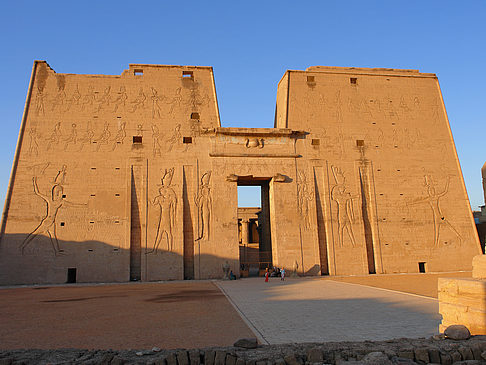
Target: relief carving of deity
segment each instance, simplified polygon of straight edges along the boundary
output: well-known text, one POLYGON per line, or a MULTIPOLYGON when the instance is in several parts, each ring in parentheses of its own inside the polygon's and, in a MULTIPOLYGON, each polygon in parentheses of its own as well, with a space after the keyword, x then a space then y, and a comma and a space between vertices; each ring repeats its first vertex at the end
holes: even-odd
POLYGON ((166 169, 161 180, 161 186, 159 189, 159 194, 154 199, 152 203, 154 205, 158 205, 160 210, 156 238, 152 250, 147 252, 147 254, 156 253, 163 238, 165 237, 167 241, 167 249, 169 252, 173 250, 173 233, 172 233, 175 223, 177 200, 175 191, 170 187, 174 172, 174 168, 166 169))

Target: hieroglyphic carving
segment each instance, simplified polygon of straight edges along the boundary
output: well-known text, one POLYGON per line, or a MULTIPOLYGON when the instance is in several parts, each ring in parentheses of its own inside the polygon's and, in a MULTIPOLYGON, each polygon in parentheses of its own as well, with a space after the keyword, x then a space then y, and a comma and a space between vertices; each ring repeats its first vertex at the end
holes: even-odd
POLYGON ((110 95, 111 87, 109 86, 105 88, 103 93, 100 98, 99 97, 96 101, 98 105, 96 111, 99 112, 106 106, 109 106, 110 99, 110 95))
POLYGON ((76 89, 75 89, 71 98, 71 99, 66 100, 68 101, 68 105, 67 110, 69 111, 73 105, 79 106, 80 101, 81 99, 81 95, 79 91, 78 85, 76 85, 76 89))
POLYGON ((65 79, 64 75, 56 75, 58 90, 58 91, 52 102, 52 106, 51 111, 53 111, 58 107, 60 111, 64 111, 63 108, 65 104, 66 99, 65 86, 65 79))
POLYGON ((44 101, 45 95, 43 89, 42 89, 39 87, 38 86, 35 101, 35 106, 36 114, 39 115, 45 115, 44 101))
POLYGON ((337 121, 342 122, 343 120, 342 115, 343 117, 342 109, 342 105, 340 91, 337 91, 335 95, 335 102, 334 100, 335 111, 334 116, 337 121))
POLYGON ((160 106, 158 105, 158 101, 162 98, 158 96, 158 93, 156 89, 152 87, 151 86, 151 90, 152 96, 151 94, 152 104, 152 118, 154 119, 155 117, 160 118, 161 116, 160 112, 161 110, 160 106))
POLYGON ((68 147, 68 145, 72 143, 74 145, 76 145, 77 141, 77 135, 76 124, 74 123, 73 122, 70 135, 65 139, 64 140, 65 144, 64 147, 64 151, 66 151, 68 147))
POLYGON ((196 241, 203 240, 209 240, 210 236, 210 224, 212 203, 210 183, 211 171, 208 171, 201 177, 197 195, 195 197, 195 203, 197 207, 198 213, 198 233, 196 241))
POLYGON ((432 210, 433 217, 434 237, 434 246, 439 247, 439 243, 441 228, 443 225, 449 228, 451 232, 453 232, 459 240, 459 245, 461 245, 463 240, 460 234, 444 215, 440 207, 440 199, 448 193, 450 181, 450 177, 447 177, 446 183, 444 188, 442 192, 437 192, 430 176, 426 175, 424 177, 424 185, 427 189, 428 196, 409 203, 411 205, 427 202, 432 210))
POLYGON ((139 136, 143 136, 143 124, 138 124, 137 127, 137 132, 136 132, 137 134, 135 135, 139 136))
POLYGON ((208 105, 209 103, 209 98, 207 94, 204 94, 202 97, 196 81, 192 84, 194 85, 190 90, 190 102, 189 102, 192 108, 191 110, 194 111, 199 110, 200 107, 204 105, 208 105))
POLYGON ((174 172, 174 168, 166 169, 161 180, 161 186, 159 189, 159 195, 155 197, 152 203, 154 205, 159 205, 160 212, 156 238, 152 249, 146 253, 156 253, 161 241, 165 234, 167 242, 167 249, 169 252, 173 250, 173 236, 172 231, 175 224, 176 215, 177 197, 175 191, 170 187, 174 172))
POLYGON ((37 140, 38 136, 36 130, 36 128, 32 127, 34 128, 30 128, 29 133, 30 140, 28 154, 37 156, 38 154, 38 142, 37 140))
POLYGON ((88 121, 86 130, 82 138, 79 139, 80 144, 80 148, 79 151, 82 151, 83 148, 86 144, 91 145, 94 141, 93 139, 95 134, 94 131, 91 126, 91 122, 88 121))
POLYGON ((83 97, 81 108, 83 111, 87 106, 92 107, 96 99, 95 93, 92 86, 88 86, 88 88, 87 95, 86 93, 83 97))
POLYGON ((175 95, 170 102, 167 103, 171 105, 170 106, 168 114, 172 114, 174 109, 176 106, 179 107, 182 101, 182 93, 181 95, 182 90, 180 86, 179 88, 176 89, 175 95))
POLYGON ((309 186, 305 173, 302 171, 298 171, 298 179, 297 183, 298 189, 298 206, 300 215, 303 223, 302 225, 305 230, 308 230, 311 226, 310 216, 311 206, 311 202, 314 195, 312 190, 309 186))
POLYGON ((46 195, 42 194, 39 190, 37 182, 37 176, 34 175, 32 179, 34 193, 45 201, 46 205, 46 213, 37 227, 30 233, 26 237, 19 247, 22 255, 24 254, 26 248, 38 235, 47 234, 50 239, 55 256, 62 254, 64 252, 60 249, 56 229, 56 218, 59 210, 63 205, 72 206, 85 206, 86 204, 71 203, 63 198, 63 186, 65 179, 67 167, 63 165, 62 169, 58 171, 50 190, 50 194, 46 195))
POLYGON ((132 108, 130 111, 132 113, 136 111, 137 109, 141 109, 144 108, 146 99, 146 96, 143 90, 143 88, 140 88, 137 96, 132 102, 131 100, 132 108))
POLYGON ((48 140, 47 151, 49 151, 53 145, 58 145, 61 139, 62 134, 61 131, 61 122, 57 122, 48 140))
POLYGON ((153 155, 154 157, 161 156, 160 134, 158 127, 156 125, 152 125, 152 133, 153 151, 153 155))
POLYGON ((338 214, 338 226, 339 242, 340 248, 344 246, 344 231, 345 229, 351 241, 353 248, 356 244, 352 228, 352 224, 354 220, 353 199, 359 196, 352 196, 347 190, 345 183, 345 177, 343 171, 337 167, 333 166, 331 168, 335 181, 336 185, 334 185, 331 191, 331 198, 337 203, 338 209, 337 216, 338 214))
POLYGON ((120 92, 119 90, 118 95, 116 98, 113 103, 114 105, 114 107, 113 112, 117 112, 119 107, 122 106, 125 108, 126 102, 128 98, 128 95, 127 95, 125 86, 120 86, 120 92))
POLYGON ((170 152, 174 146, 180 143, 182 139, 182 136, 180 131, 181 127, 181 124, 178 124, 174 129, 174 131, 171 137, 170 136, 167 140, 168 147, 167 152, 170 152))
POLYGON ((257 139, 259 138, 247 138, 245 141, 245 146, 248 148, 256 148, 254 147, 263 148, 264 146, 264 142, 263 138, 257 139))
POLYGON ((98 152, 102 145, 108 145, 111 134, 111 133, 109 130, 109 123, 107 122, 105 122, 103 131, 102 132, 100 136, 97 140, 97 147, 96 149, 98 152))
POLYGON ((126 136, 126 129, 125 131, 126 122, 122 122, 121 124, 120 122, 119 128, 113 140, 113 144, 112 151, 114 151, 118 145, 124 144, 123 143, 126 136))

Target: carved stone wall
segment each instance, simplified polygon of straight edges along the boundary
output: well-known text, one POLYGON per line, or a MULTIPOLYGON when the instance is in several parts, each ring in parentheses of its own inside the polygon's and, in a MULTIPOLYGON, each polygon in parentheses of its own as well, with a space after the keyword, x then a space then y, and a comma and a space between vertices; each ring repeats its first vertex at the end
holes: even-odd
POLYGON ((275 128, 221 128, 212 68, 133 64, 119 76, 58 74, 42 61, 35 61, 3 215, 0 248, 0 284, 65 283, 69 272, 78 282, 220 278, 223 274, 223 266, 227 260, 234 274, 239 272, 237 183, 264 185, 265 205, 265 247, 271 247, 272 264, 307 275, 327 274, 336 275, 401 272, 469 270, 472 257, 480 252, 470 208, 436 76, 412 70, 361 69, 313 67, 305 71, 288 71, 278 85, 275 128))

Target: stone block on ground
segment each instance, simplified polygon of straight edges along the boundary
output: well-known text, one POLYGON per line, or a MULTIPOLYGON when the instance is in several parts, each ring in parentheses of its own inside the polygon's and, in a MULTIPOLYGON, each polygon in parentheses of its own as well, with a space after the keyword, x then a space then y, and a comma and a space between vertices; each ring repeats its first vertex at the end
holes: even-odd
POLYGON ((420 362, 427 363, 425 364, 429 363, 429 358, 428 349, 426 348, 418 348, 414 350, 415 360, 420 362))
POLYGON ((446 337, 455 340, 466 340, 470 338, 470 333, 467 327, 463 325, 452 325, 448 327, 447 327, 444 333, 446 337))
POLYGON ((321 349, 317 347, 316 347, 309 349, 307 353, 307 361, 311 363, 322 363, 323 361, 323 354, 321 349))
POLYGON ((256 338, 244 338, 237 340, 234 344, 235 348, 236 347, 251 349, 255 348, 258 346, 258 342, 256 338))
POLYGON ((204 361, 204 365, 214 365, 215 357, 215 351, 213 350, 207 350, 206 352, 205 350, 204 361))
POLYGON ((214 365, 225 365, 226 357, 226 351, 217 350, 215 354, 215 358, 214 365))

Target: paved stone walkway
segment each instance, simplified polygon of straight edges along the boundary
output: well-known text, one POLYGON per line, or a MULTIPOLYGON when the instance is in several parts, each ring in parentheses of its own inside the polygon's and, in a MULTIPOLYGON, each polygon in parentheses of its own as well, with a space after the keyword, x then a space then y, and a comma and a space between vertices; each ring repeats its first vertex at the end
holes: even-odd
POLYGON ((359 285, 319 279, 286 279, 285 283, 276 278, 271 278, 267 284, 263 278, 250 278, 234 281, 217 281, 218 285, 247 322, 259 335, 261 341, 272 344, 300 342, 383 340, 404 337, 414 338, 425 337, 438 333, 438 327, 441 317, 438 313, 438 301, 435 299, 359 285))

